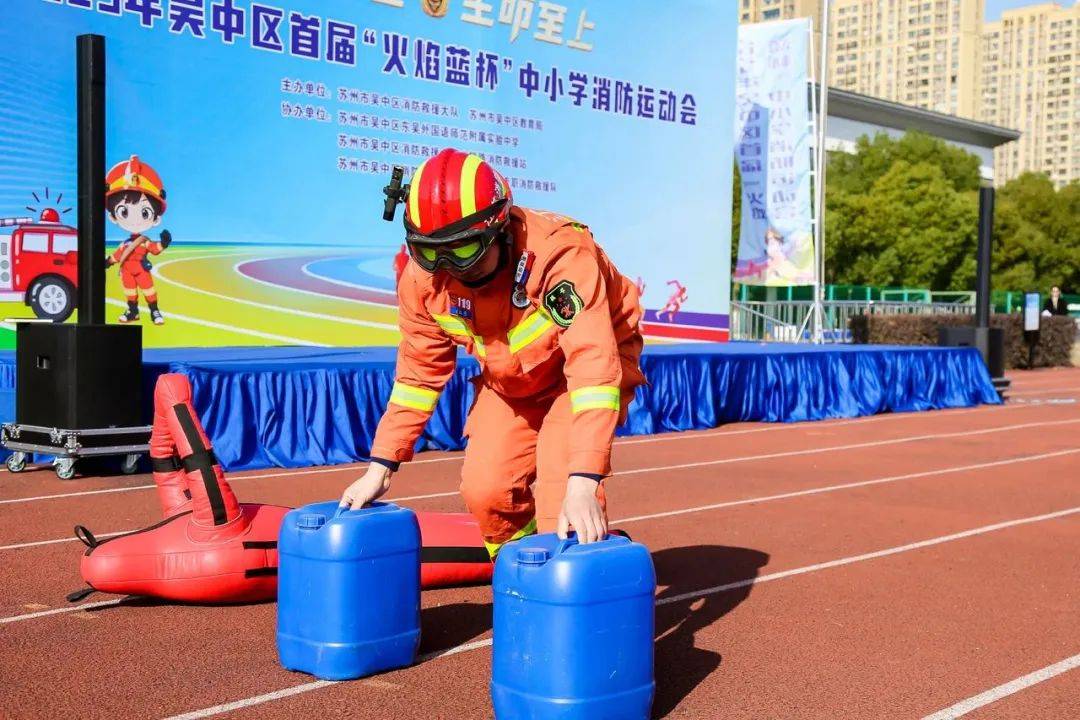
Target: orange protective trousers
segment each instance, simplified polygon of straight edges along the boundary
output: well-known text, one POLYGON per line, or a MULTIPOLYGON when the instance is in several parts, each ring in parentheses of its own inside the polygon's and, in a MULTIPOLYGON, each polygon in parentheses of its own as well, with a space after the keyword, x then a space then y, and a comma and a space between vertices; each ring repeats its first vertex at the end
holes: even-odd
MULTIPOLYGON (((568 437, 572 418, 570 395, 564 386, 544 394, 525 398, 504 397, 481 383, 477 383, 477 396, 464 428, 467 440, 460 491, 467 506, 478 522, 491 552, 504 543, 491 541, 495 538, 507 541, 533 533, 555 532, 570 473, 568 437)), ((625 419, 626 409, 634 395, 634 389, 622 389, 620 422, 625 419)), ((596 496, 606 511, 606 499, 602 480, 596 496)))

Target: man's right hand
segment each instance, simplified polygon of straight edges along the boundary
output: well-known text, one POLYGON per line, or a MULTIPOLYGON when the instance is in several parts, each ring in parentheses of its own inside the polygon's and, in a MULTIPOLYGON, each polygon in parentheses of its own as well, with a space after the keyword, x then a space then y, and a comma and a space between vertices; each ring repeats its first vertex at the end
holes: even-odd
POLYGON ((340 504, 343 508, 359 509, 382 496, 389 490, 392 471, 383 465, 376 463, 371 463, 363 476, 352 484, 344 491, 340 504))

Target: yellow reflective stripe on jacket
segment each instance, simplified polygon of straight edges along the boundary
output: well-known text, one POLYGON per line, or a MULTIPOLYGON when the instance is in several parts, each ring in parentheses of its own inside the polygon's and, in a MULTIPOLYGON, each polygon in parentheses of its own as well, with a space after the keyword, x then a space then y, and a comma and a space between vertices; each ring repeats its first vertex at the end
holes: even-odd
POLYGON ((494 559, 503 546, 507 543, 519 540, 530 535, 536 534, 537 530, 537 524, 534 517, 527 525, 516 532, 512 537, 505 541, 500 543, 494 543, 485 541, 485 545, 491 558, 494 559))
POLYGON ((438 392, 424 388, 411 386, 395 381, 390 398, 390 402, 405 407, 428 413, 433 411, 437 403, 439 396, 438 392))
POLYGON ((516 353, 542 336, 549 330, 554 327, 554 323, 542 309, 538 309, 528 316, 520 323, 508 332, 509 349, 511 353, 516 353))
POLYGON ((458 336, 471 337, 476 348, 478 356, 482 358, 486 357, 486 350, 482 338, 472 332, 470 328, 466 325, 464 321, 457 317, 452 315, 432 314, 432 317, 444 332, 452 336, 458 336))
POLYGON ((591 386, 581 388, 571 391, 570 396, 572 410, 575 414, 584 411, 594 409, 605 409, 618 412, 620 408, 620 392, 618 387, 610 386, 591 386))

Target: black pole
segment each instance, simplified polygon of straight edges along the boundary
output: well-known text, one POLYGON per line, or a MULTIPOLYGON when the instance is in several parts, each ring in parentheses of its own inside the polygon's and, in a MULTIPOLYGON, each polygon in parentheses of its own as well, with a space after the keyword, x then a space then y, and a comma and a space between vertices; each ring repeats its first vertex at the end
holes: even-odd
POLYGON ((992 239, 994 204, 994 188, 990 186, 982 186, 979 193, 979 210, 977 266, 976 311, 976 327, 983 328, 989 328, 991 284, 992 239))
POLYGON ((79 259, 78 318, 80 324, 103 324, 105 320, 105 186, 105 38, 99 35, 80 35, 76 40, 77 76, 77 97, 78 255, 79 259))

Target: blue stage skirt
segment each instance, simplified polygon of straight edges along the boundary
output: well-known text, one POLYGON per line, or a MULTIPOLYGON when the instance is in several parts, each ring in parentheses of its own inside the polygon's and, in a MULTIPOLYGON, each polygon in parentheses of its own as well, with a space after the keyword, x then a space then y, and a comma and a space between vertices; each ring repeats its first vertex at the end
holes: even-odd
MULTIPOLYGON (((634 435, 708 428, 736 421, 790 422, 961 407, 1000 402, 982 359, 974 348, 858 346, 805 346, 747 343, 649 346, 641 363, 650 384, 638 389, 626 423, 617 434, 634 435)), ((395 348, 325 349, 295 348, 213 348, 146 351, 144 363, 144 394, 148 420, 154 381, 163 372, 185 372, 192 381, 195 405, 222 463, 227 470, 325 465, 366 460, 393 383, 395 348)), ((480 371, 473 360, 463 355, 416 449, 460 450, 465 446, 461 435, 474 390, 468 379, 480 371)), ((13 352, 0 357, 0 407, 4 421, 13 419, 13 352)))

